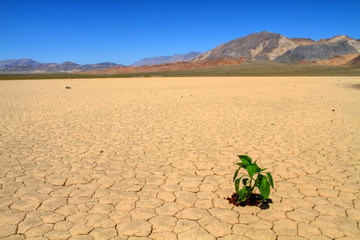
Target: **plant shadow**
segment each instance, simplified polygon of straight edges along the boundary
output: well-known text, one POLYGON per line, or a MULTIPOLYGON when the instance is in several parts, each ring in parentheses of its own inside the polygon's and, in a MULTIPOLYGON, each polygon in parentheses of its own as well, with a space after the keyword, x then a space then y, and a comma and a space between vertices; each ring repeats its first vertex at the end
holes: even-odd
POLYGON ((273 203, 272 199, 270 198, 268 198, 267 201, 261 203, 259 206, 260 209, 265 210, 270 208, 270 204, 273 203))

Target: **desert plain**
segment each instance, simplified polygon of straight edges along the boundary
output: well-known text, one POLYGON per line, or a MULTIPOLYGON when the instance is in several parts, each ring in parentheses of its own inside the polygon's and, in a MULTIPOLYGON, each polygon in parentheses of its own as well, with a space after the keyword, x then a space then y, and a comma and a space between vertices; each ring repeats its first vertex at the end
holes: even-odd
POLYGON ((229 240, 248 239, 360 239, 360 77, 190 77, 178 78, 78 79, 0 81, 0 239, 82 239, 164 239, 168 240, 215 239, 229 240), (273 174, 275 186, 270 195, 272 202, 265 207, 235 207, 225 200, 235 191, 232 180, 239 154, 247 154, 273 174))

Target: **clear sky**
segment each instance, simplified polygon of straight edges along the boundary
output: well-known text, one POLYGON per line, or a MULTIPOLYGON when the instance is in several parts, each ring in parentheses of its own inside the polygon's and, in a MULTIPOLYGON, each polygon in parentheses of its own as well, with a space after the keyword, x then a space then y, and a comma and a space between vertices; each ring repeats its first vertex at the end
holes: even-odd
POLYGON ((287 37, 300 37, 311 38, 315 40, 332 37, 336 35, 344 34, 356 39, 360 38, 360 0, 274 0, 270 1, 254 0, 104 0, 97 1, 68 0, 0 0, 0 60, 22 58, 31 58, 40 62, 54 62, 61 63, 65 61, 70 61, 82 64, 103 62, 108 61, 128 65, 144 57, 165 56, 193 51, 204 52, 230 40, 265 30, 281 34, 287 37))

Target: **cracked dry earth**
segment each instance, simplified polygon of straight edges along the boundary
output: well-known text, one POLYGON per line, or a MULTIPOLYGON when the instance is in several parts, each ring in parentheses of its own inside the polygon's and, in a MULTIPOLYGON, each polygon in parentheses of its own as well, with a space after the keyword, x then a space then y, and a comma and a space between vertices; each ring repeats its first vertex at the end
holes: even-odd
POLYGON ((229 240, 242 239, 360 239, 360 90, 348 86, 360 82, 360 77, 253 77, 249 78, 164 78, 0 81, 0 238, 13 240, 30 239, 164 239, 168 240, 215 239, 229 240), (237 154, 247 154, 273 174, 275 187, 270 196, 273 202, 267 210, 254 207, 234 207, 224 199, 233 193, 232 175, 236 169, 237 154))

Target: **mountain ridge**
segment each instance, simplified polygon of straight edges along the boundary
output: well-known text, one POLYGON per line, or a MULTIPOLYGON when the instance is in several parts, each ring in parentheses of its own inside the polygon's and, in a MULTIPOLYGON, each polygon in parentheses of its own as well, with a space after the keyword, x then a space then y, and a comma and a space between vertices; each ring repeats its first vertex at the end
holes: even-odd
POLYGON ((216 59, 227 57, 230 58, 245 57, 247 62, 254 61, 276 61, 284 63, 294 63, 302 61, 314 61, 328 59, 340 55, 360 53, 360 46, 359 42, 345 35, 340 35, 327 39, 323 39, 316 41, 304 38, 288 38, 277 33, 263 31, 259 33, 255 33, 239 38, 230 41, 220 45, 200 55, 192 60, 193 61, 216 59))
POLYGON ((175 54, 171 56, 162 56, 150 58, 144 58, 129 66, 122 65, 108 62, 96 64, 90 64, 82 65, 70 62, 65 62, 60 64, 54 63, 39 63, 31 59, 21 59, 0 61, 0 73, 39 73, 88 72, 94 74, 104 74, 117 72, 164 71, 174 71, 188 69, 193 69, 214 67, 234 64, 235 65, 251 62, 276 62, 286 64, 300 64, 309 63, 314 65, 351 66, 359 67, 357 55, 360 56, 360 41, 345 35, 339 35, 326 39, 321 39, 317 41, 307 38, 289 38, 277 33, 263 31, 231 40, 203 53, 195 52, 190 52, 186 54, 175 54))
POLYGON ((230 58, 245 57, 249 61, 270 61, 281 55, 287 51, 294 48, 303 42, 305 40, 291 40, 277 33, 273 33, 265 31, 258 33, 254 33, 246 36, 235 39, 228 42, 220 45, 204 53, 193 60, 194 61, 216 59, 227 57, 230 58))
POLYGON ((167 63, 155 65, 147 65, 136 67, 129 66, 127 67, 117 67, 96 71, 92 71, 84 72, 82 73, 89 74, 113 74, 130 73, 151 72, 174 71, 188 70, 192 70, 208 68, 224 66, 228 66, 239 65, 243 64, 245 60, 244 58, 232 59, 226 58, 221 59, 211 60, 206 60, 195 62, 184 61, 180 62, 172 63, 167 63))
POLYGON ((29 58, 23 58, 21 59, 12 59, 4 60, 0 61, 0 73, 33 73, 71 73, 83 71, 96 70, 101 70, 119 66, 125 66, 110 62, 106 62, 94 64, 86 64, 82 65, 68 61, 61 63, 41 63, 29 58))
POLYGON ((288 51, 282 55, 277 57, 275 60, 276 61, 284 63, 295 63, 303 61, 313 62, 314 61, 329 59, 338 56, 349 54, 357 53, 359 51, 350 44, 349 44, 347 40, 339 40, 335 41, 335 40, 330 40, 326 42, 318 42, 312 45, 304 46, 299 46, 295 48, 288 51))
MULTIPOLYGON (((347 63, 356 58, 360 53, 360 42, 344 35, 340 35, 327 39, 323 39, 316 41, 306 38, 288 38, 277 33, 264 31, 259 33, 255 33, 229 41, 201 54, 193 59, 189 62, 182 62, 143 66, 137 67, 132 66, 130 67, 108 69, 96 72, 88 72, 94 74, 138 73, 141 72, 152 72, 188 70, 202 68, 208 68, 222 66, 240 65, 246 63, 257 62, 261 63, 270 62, 277 62, 283 64, 305 64, 318 65, 341 66, 348 66, 347 63), (233 61, 231 60, 241 59, 241 61, 233 61)), ((358 61, 354 60, 349 66, 357 66, 358 61)))
POLYGON ((201 52, 190 52, 186 54, 175 54, 171 56, 160 56, 149 58, 144 58, 130 65, 130 66, 137 67, 148 65, 154 65, 168 63, 183 62, 189 61, 201 54, 201 52))

